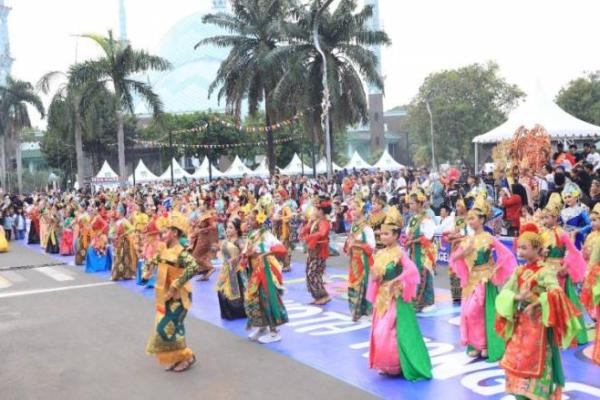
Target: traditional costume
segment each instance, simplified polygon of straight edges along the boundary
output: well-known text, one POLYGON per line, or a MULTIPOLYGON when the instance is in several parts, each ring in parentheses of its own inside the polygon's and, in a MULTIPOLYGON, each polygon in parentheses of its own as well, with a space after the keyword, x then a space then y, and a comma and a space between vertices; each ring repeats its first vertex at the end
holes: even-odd
POLYGON ((371 210, 368 216, 367 221, 369 225, 372 229, 375 236, 376 248, 380 249, 384 247, 381 242, 379 236, 379 232, 384 221, 386 217, 386 213, 384 210, 385 205, 385 201, 380 198, 374 199, 374 204, 378 204, 378 208, 376 210, 375 208, 371 210))
POLYGON ((40 211, 37 206, 33 206, 28 213, 28 218, 30 219, 30 223, 28 235, 28 239, 27 243, 31 245, 32 244, 40 244, 40 211))
POLYGON ((5 232, 3 227, 1 225, 0 228, 0 253, 5 253, 9 251, 9 244, 6 238, 5 232))
POLYGON ((52 209, 47 213, 46 218, 47 230, 46 235, 46 239, 44 247, 47 253, 54 254, 59 254, 60 250, 59 245, 59 220, 57 212, 52 209))
MULTIPOLYGON (((564 374, 561 363, 559 347, 566 348, 570 345, 577 332, 581 328, 578 311, 566 296, 559 284, 554 267, 539 261, 535 261, 518 267, 496 298, 496 308, 498 315, 496 326, 497 332, 506 342, 506 351, 500 363, 506 374, 506 391, 515 396, 532 400, 553 399, 559 400, 565 383, 564 374), (527 297, 520 300, 521 294, 527 297)), ((521 228, 521 234, 518 239, 519 243, 523 241, 530 244, 533 248, 541 250, 542 245, 539 231, 535 225, 529 224, 521 228)))
POLYGON ((108 224, 102 215, 98 214, 93 219, 91 223, 91 236, 90 245, 87 251, 86 257, 85 272, 93 272, 110 271, 112 266, 112 254, 110 246, 108 244, 108 224))
MULTIPOLYGON (((177 242, 174 246, 169 247, 165 244, 161 245, 157 255, 150 262, 156 266, 158 273, 155 290, 155 325, 146 348, 147 353, 155 355, 160 365, 170 365, 171 369, 176 368, 179 363, 187 362, 186 370, 195 360, 194 352, 186 346, 184 321, 192 302, 192 289, 189 281, 198 271, 198 266, 193 257, 177 242), (169 290, 175 290, 176 295, 167 300, 166 297, 169 290)), ((187 231, 187 220, 180 214, 174 214, 169 217, 166 227, 177 229, 183 236, 187 231)))
POLYGON ((581 295, 581 300, 590 315, 596 322, 596 326, 595 339, 591 349, 592 361, 600 366, 600 242, 596 241, 590 257, 589 268, 588 273, 585 279, 581 295))
POLYGON ((569 198, 573 198, 577 200, 577 203, 573 206, 565 206, 560 213, 560 216, 565 230, 570 233, 575 232, 575 245, 577 249, 581 249, 586 236, 591 230, 591 221, 587 211, 579 202, 581 191, 577 185, 571 182, 568 182, 562 192, 562 197, 565 201, 569 198))
MULTIPOLYGON (((497 286, 504 284, 513 271, 518 262, 512 252, 497 239, 489 233, 483 230, 473 235, 466 237, 456 247, 450 258, 450 265, 453 272, 460 278, 462 289, 461 314, 460 326, 461 336, 461 344, 468 346, 468 351, 471 356, 479 356, 488 357, 488 361, 499 361, 504 352, 504 344, 494 331, 495 311, 495 300, 498 293, 497 286)), ((491 208, 483 196, 478 196, 469 212, 469 217, 486 218, 490 215, 491 208)))
POLYGON ((73 227, 74 220, 73 216, 69 215, 63 222, 63 228, 60 240, 60 245, 59 247, 60 251, 60 255, 67 256, 74 255, 74 237, 73 230, 72 225, 73 227))
POLYGON ((286 254, 285 258, 282 261, 282 268, 283 272, 287 272, 291 271, 291 221, 293 216, 293 212, 287 201, 289 196, 287 191, 281 187, 278 192, 280 199, 279 203, 273 209, 273 231, 280 242, 289 250, 286 254))
MULTIPOLYGON (((377 251, 370 275, 367 298, 374 305, 369 347, 369 367, 386 374, 394 375, 401 374, 408 380, 412 381, 432 378, 432 365, 416 317, 411 301, 415 298, 419 279, 419 273, 414 263, 400 247, 396 242, 390 246, 377 251)), ((387 231, 399 233, 401 229, 401 218, 397 210, 389 213, 381 229, 387 231)))
POLYGON ((214 254, 213 248, 218 242, 218 233, 216 223, 216 215, 211 211, 205 211, 194 224, 190 238, 190 246, 192 249, 192 254, 199 267, 200 280, 206 281, 215 270, 211 262, 214 254))
POLYGON ((90 215, 85 211, 77 217, 75 224, 76 228, 75 257, 75 265, 84 265, 86 261, 86 256, 91 240, 90 215))
MULTIPOLYGON (((459 242, 471 233, 466 221, 466 213, 460 215, 458 214, 454 216, 454 226, 452 231, 444 234, 444 238, 450 243, 450 255, 456 250, 459 242)), ((451 296, 453 303, 460 304, 462 300, 462 293, 461 280, 452 270, 452 268, 448 268, 449 279, 450 283, 451 296)), ((457 210, 460 204, 464 213, 466 211, 466 205, 462 199, 458 199, 457 202, 457 210)))
POLYGON ((244 306, 244 292, 246 285, 247 278, 246 273, 240 266, 240 257, 243 246, 243 242, 240 238, 234 242, 225 239, 221 246, 221 253, 222 265, 220 273, 217 280, 216 287, 220 308, 221 318, 230 320, 246 318, 244 306))
POLYGON ((123 217, 117 221, 115 230, 116 235, 114 240, 115 246, 115 251, 112 269, 112 280, 127 280, 135 278, 138 258, 135 240, 135 231, 134 226, 130 224, 126 218, 123 217))

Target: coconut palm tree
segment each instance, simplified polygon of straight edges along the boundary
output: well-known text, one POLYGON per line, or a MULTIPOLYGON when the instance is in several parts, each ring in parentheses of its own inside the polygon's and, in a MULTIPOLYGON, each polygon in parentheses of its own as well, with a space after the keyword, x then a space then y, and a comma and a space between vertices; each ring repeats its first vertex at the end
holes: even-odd
MULTIPOLYGON (((249 113, 253 116, 257 114, 260 104, 264 104, 267 127, 278 116, 273 99, 273 91, 284 71, 280 63, 269 62, 269 55, 283 39, 283 22, 292 2, 288 0, 232 0, 232 13, 223 13, 209 14, 203 17, 203 22, 215 25, 229 32, 228 33, 207 38, 197 43, 195 48, 204 45, 231 48, 228 56, 221 64, 216 77, 209 87, 209 96, 218 88, 218 100, 225 99, 227 109, 239 119, 243 100, 247 100, 249 113)), ((275 167, 275 157, 272 131, 267 128, 267 154, 270 174, 273 174, 275 167)))
POLYGON ((6 189, 6 153, 7 147, 15 153, 17 174, 18 188, 18 193, 22 193, 23 189, 22 178, 22 168, 21 147, 19 139, 19 134, 23 128, 31 127, 31 122, 28 110, 28 105, 34 107, 43 119, 45 112, 44 107, 40 98, 35 92, 33 85, 28 82, 19 80, 8 76, 4 87, 0 87, 0 124, 3 135, 2 138, 2 147, 0 156, 2 165, 2 185, 6 189))
MULTIPOLYGON (((378 72, 378 58, 372 49, 376 46, 391 44, 386 32, 369 29, 368 22, 373 15, 373 8, 370 4, 358 10, 357 0, 341 0, 334 11, 324 10, 320 17, 319 30, 320 44, 327 60, 328 69, 328 88, 330 93, 332 129, 340 131, 351 125, 368 122, 368 103, 363 81, 382 90, 384 86, 382 78, 378 72)), ((291 100, 312 108, 307 117, 314 123, 313 129, 319 133, 318 138, 323 138, 320 118, 322 114, 323 86, 323 68, 322 57, 315 46, 313 34, 314 18, 320 5, 320 1, 313 1, 309 7, 298 7, 294 9, 293 18, 285 24, 284 28, 287 44, 271 51, 269 63, 286 64, 285 72, 280 79, 274 92, 274 98, 279 104, 291 100)))
POLYGON ((155 117, 163 113, 163 105, 158 95, 154 92, 149 84, 136 80, 133 76, 150 70, 163 71, 170 69, 172 65, 165 59, 148 53, 142 50, 133 49, 129 43, 117 40, 113 36, 112 31, 108 31, 108 37, 92 34, 81 35, 91 40, 102 48, 103 54, 99 59, 87 61, 71 66, 69 73, 74 88, 82 90, 81 101, 84 103, 94 96, 99 90, 109 87, 114 94, 117 102, 115 113, 117 124, 117 138, 119 169, 119 173, 124 183, 126 178, 124 120, 124 113, 134 113, 134 95, 138 97, 145 102, 155 117))

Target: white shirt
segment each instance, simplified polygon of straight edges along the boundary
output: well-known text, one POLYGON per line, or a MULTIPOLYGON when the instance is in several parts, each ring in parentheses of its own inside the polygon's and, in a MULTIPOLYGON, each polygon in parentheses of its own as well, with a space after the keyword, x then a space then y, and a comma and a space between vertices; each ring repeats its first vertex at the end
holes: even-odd
POLYGON ((444 234, 444 233, 453 231, 454 229, 455 224, 454 215, 448 215, 447 217, 443 218, 440 222, 436 227, 436 232, 434 232, 438 235, 444 234))
POLYGON ((586 157, 586 162, 594 166, 594 171, 600 167, 600 154, 597 152, 592 152, 594 153, 589 153, 586 157))
POLYGON ((401 189, 401 193, 405 193, 407 184, 405 179, 401 176, 399 176, 396 182, 396 188, 394 189, 398 190, 401 189))

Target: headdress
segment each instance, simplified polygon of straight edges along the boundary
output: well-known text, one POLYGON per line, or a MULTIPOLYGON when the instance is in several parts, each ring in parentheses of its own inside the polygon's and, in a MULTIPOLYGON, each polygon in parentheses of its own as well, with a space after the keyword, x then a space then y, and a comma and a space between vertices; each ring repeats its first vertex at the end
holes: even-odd
POLYGON ((177 211, 173 211, 169 217, 166 224, 166 228, 174 228, 178 229, 181 233, 185 235, 187 234, 189 225, 187 220, 184 215, 177 211))
POLYGON ((330 199, 328 197, 322 196, 324 197, 320 197, 319 202, 317 208, 322 209, 326 208, 330 208, 332 207, 332 203, 330 199))
POLYGON ((528 242, 534 247, 539 248, 542 244, 540 235, 540 231, 538 227, 535 223, 530 222, 523 225, 520 229, 520 234, 518 238, 518 242, 528 242))
POLYGON ((407 197, 407 200, 409 200, 411 196, 414 196, 419 203, 424 203, 427 199, 427 197, 425 193, 422 189, 418 187, 414 187, 409 193, 407 197))
POLYGON ((567 197, 572 197, 579 198, 580 194, 581 194, 581 190, 578 185, 570 181, 566 183, 564 188, 562 192, 562 198, 564 199, 567 197))
POLYGON ((544 209, 544 213, 549 215, 552 216, 557 217, 560 215, 563 205, 561 197, 558 193, 552 193, 549 199, 547 204, 544 209))
POLYGON ((484 217, 486 220, 490 216, 491 212, 491 207, 484 194, 480 192, 475 199, 473 204, 470 210, 469 209, 469 214, 478 216, 479 217, 484 217))
POLYGON ((403 224, 403 220, 401 214, 395 206, 391 206, 387 211, 385 220, 381 227, 381 231, 392 232, 398 232, 402 228, 403 224))

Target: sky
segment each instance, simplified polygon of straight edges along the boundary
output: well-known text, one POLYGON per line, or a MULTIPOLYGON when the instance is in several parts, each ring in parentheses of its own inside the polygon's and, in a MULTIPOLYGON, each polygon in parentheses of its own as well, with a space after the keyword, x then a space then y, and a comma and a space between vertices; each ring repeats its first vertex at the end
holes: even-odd
MULTIPOLYGON (((484 0, 380 0, 382 26, 391 38, 392 44, 382 50, 382 64, 386 88, 385 109, 410 102, 425 78, 433 72, 494 60, 500 65, 500 74, 526 91, 539 81, 547 95, 554 97, 564 85, 586 72, 600 70, 599 36, 597 19, 600 14, 600 2, 595 0, 484 0)), ((72 36, 84 33, 105 33, 109 28, 118 33, 118 0, 4 0, 5 4, 12 8, 8 21, 12 55, 15 60, 12 71, 13 76, 36 83, 46 72, 57 70, 65 71, 71 63, 94 57, 98 54, 92 43, 72 36)), ((162 36, 179 20, 193 13, 210 9, 212 0, 126 0, 128 38, 136 48, 155 49, 162 36)))

